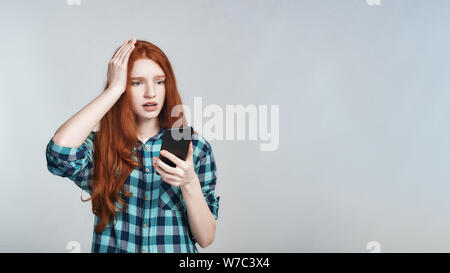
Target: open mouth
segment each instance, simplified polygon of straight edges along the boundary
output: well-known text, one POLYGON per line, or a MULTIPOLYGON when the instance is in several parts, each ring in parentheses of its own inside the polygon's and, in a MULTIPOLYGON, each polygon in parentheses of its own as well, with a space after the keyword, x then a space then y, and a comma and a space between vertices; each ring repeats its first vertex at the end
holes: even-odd
POLYGON ((157 108, 157 103, 147 103, 143 105, 144 110, 147 111, 155 111, 157 108))

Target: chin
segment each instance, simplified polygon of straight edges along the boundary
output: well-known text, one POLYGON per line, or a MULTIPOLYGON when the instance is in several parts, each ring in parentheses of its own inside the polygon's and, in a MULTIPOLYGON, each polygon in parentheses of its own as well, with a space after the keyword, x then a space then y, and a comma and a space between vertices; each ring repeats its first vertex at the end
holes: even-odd
POLYGON ((152 112, 145 112, 140 115, 141 118, 145 119, 149 119, 154 118, 159 116, 159 112, 161 111, 156 111, 152 112))

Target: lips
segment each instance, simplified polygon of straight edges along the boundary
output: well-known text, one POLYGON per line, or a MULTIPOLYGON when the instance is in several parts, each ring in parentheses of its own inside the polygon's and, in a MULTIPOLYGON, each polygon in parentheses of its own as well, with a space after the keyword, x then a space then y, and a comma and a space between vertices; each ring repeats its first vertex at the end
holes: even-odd
POLYGON ((143 109, 147 112, 152 112, 157 110, 158 108, 157 103, 155 102, 148 102, 142 105, 143 109))
POLYGON ((157 106, 157 103, 155 102, 150 101, 145 103, 141 106, 157 106))

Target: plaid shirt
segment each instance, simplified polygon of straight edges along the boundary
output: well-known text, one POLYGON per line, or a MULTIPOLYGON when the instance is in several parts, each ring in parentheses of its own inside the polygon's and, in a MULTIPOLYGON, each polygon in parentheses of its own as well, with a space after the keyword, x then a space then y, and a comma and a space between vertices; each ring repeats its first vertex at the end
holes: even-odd
MULTIPOLYGON (((137 154, 143 158, 143 168, 135 168, 125 182, 124 187, 126 192, 132 192, 132 196, 126 197, 119 191, 120 197, 128 204, 128 208, 122 211, 117 210, 117 221, 114 217, 102 232, 93 232, 93 238, 91 252, 133 253, 138 252, 164 253, 173 252, 191 252, 198 253, 195 239, 192 234, 189 226, 187 212, 180 187, 176 187, 164 182, 152 166, 152 157, 159 157, 163 136, 165 129, 161 128, 157 134, 143 143, 139 140, 137 154), (112 220, 116 223, 111 225, 112 220)), ((47 168, 52 174, 68 178, 84 191, 91 195, 93 179, 93 142, 96 132, 92 131, 81 146, 75 148, 60 146, 51 139, 48 144, 46 150, 47 168)), ((214 156, 210 144, 202 137, 196 133, 192 141, 194 152, 194 166, 200 182, 205 199, 215 219, 217 220, 220 197, 214 195, 216 180, 216 168, 214 156)), ((95 215, 95 225, 101 221, 95 215)), ((116 205, 121 208, 121 204, 116 200, 116 205)))

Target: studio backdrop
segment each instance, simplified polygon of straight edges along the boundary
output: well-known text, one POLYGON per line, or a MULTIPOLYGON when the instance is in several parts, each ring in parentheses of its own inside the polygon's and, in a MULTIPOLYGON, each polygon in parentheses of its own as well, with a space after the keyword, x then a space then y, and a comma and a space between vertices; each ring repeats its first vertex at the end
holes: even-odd
POLYGON ((182 1, 94 0, 22 1, 0 2, 0 75, 1 105, 0 110, 2 154, 1 163, 0 205, 1 211, 0 252, 68 252, 73 251, 90 252, 94 219, 90 202, 81 202, 89 197, 69 179, 53 175, 47 169, 45 148, 59 126, 102 92, 105 84, 108 61, 122 42, 133 37, 154 43, 166 53, 172 65, 184 107, 190 109, 190 124, 210 142, 216 159, 217 171, 216 195, 221 197, 215 242, 199 252, 447 252, 450 248, 450 128, 450 55, 449 50, 450 2, 443 0, 292 0, 236 1, 196 0, 182 1))

